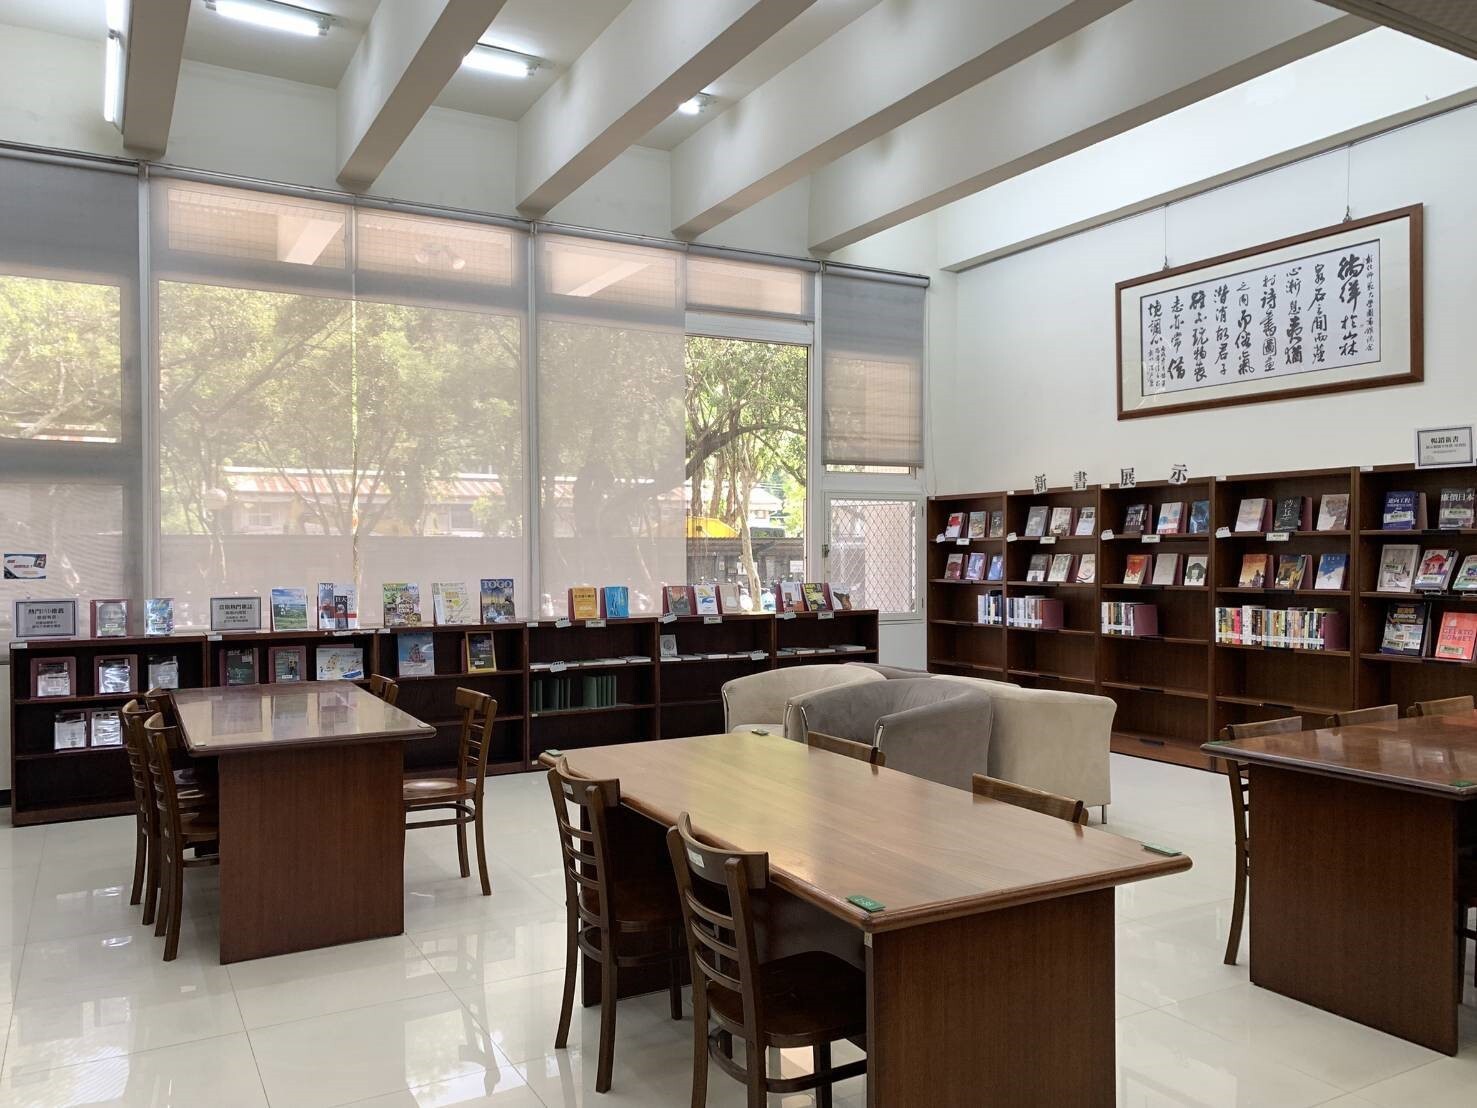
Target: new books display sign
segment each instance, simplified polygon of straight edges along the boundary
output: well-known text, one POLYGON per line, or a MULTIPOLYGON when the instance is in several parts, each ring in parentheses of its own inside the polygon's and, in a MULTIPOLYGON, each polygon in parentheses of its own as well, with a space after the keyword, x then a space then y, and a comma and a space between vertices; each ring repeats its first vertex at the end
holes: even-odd
POLYGON ((1118 327, 1118 415, 1121 419, 1422 380, 1422 206, 1415 205, 1129 280, 1115 286, 1118 327))

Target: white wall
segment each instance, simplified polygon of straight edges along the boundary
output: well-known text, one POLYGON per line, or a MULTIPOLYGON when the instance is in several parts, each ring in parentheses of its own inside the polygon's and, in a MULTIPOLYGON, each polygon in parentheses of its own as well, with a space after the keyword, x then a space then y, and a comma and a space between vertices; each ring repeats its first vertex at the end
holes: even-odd
POLYGON ((1419 202, 1425 206, 1425 380, 1422 384, 1123 421, 1116 420, 1114 283, 1160 269, 1166 252, 1166 219, 1158 210, 965 271, 957 281, 957 361, 935 366, 931 383, 935 485, 942 492, 1028 486, 1033 474, 1045 472, 1053 483, 1065 483, 1081 467, 1093 482, 1115 480, 1120 466, 1135 465, 1140 479, 1164 477, 1173 463, 1185 462, 1192 474, 1213 476, 1274 469, 1411 462, 1414 427, 1439 422, 1477 422, 1477 391, 1471 322, 1477 299, 1477 188, 1477 106, 1452 112, 1377 138, 1174 204, 1167 219, 1167 253, 1174 266, 1337 222, 1344 216, 1346 194, 1356 217, 1419 202))

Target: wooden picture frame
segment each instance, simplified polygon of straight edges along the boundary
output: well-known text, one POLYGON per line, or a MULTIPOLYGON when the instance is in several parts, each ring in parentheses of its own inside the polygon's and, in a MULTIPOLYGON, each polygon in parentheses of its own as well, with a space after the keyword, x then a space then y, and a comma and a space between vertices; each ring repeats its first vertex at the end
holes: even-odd
POLYGON ((1121 420, 1423 381, 1423 206, 1417 203, 1123 281, 1115 285, 1117 417, 1121 420), (1347 288, 1355 295, 1354 324, 1340 332, 1341 293, 1347 288), (1340 277, 1343 253, 1356 250, 1352 272, 1340 277), (1184 305, 1169 324, 1162 316, 1176 303, 1184 305), (1333 263, 1336 272, 1321 275, 1333 263))
POLYGON ((495 673, 497 669, 495 638, 492 631, 470 631, 465 634, 463 640, 463 668, 466 673, 495 673), (487 647, 487 654, 491 661, 491 665, 474 665, 474 640, 480 641, 485 639, 487 647))

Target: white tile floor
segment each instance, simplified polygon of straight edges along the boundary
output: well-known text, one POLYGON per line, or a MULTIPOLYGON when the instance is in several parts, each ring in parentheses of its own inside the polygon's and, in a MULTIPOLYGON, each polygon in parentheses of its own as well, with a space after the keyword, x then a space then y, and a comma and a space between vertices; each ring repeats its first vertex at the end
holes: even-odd
MULTIPOLYGON (((186 931, 176 963, 159 962, 160 945, 126 902, 133 844, 128 820, 0 830, 0 1106, 130 1105, 303 1108, 319 1105, 429 1106, 683 1106, 689 1098, 690 1024, 669 1021, 664 997, 642 998, 621 1005, 613 1092, 596 1097, 578 1045, 599 1027, 593 1011, 576 1018, 569 1051, 552 1050, 562 966, 562 897, 547 789, 541 776, 496 779, 489 785, 494 896, 482 899, 475 881, 458 880, 451 832, 430 830, 409 837, 405 937, 224 967, 217 964, 214 873, 190 873, 186 931)), ((1477 998, 1468 985, 1461 1054, 1451 1059, 1252 987, 1245 968, 1221 965, 1231 886, 1229 805, 1223 778, 1115 756, 1110 831, 1185 849, 1196 861, 1189 873, 1120 890, 1118 901, 1118 1100, 1124 1106, 1194 1105, 1466 1106, 1477 1104, 1477 998)), ((710 1105, 742 1105, 737 1085, 715 1070, 710 1081, 710 1105)), ((838 1104, 862 1104, 863 1086, 852 1081, 838 1104)), ((784 1099, 787 1108, 813 1103, 800 1095, 784 1099)))

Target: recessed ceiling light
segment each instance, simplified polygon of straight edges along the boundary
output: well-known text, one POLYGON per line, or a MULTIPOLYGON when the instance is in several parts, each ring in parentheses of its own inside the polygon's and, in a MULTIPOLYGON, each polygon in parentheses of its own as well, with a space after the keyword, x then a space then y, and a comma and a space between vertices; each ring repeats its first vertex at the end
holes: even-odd
POLYGON ((505 48, 479 42, 465 57, 462 64, 468 68, 497 75, 518 78, 528 78, 541 67, 541 59, 505 48))
POLYGON ((327 35, 333 21, 330 15, 275 0, 204 0, 206 7, 224 17, 264 28, 313 37, 327 35))
POLYGON ((699 93, 680 104, 677 109, 680 114, 692 116, 700 114, 714 103, 715 98, 706 93, 699 93))

